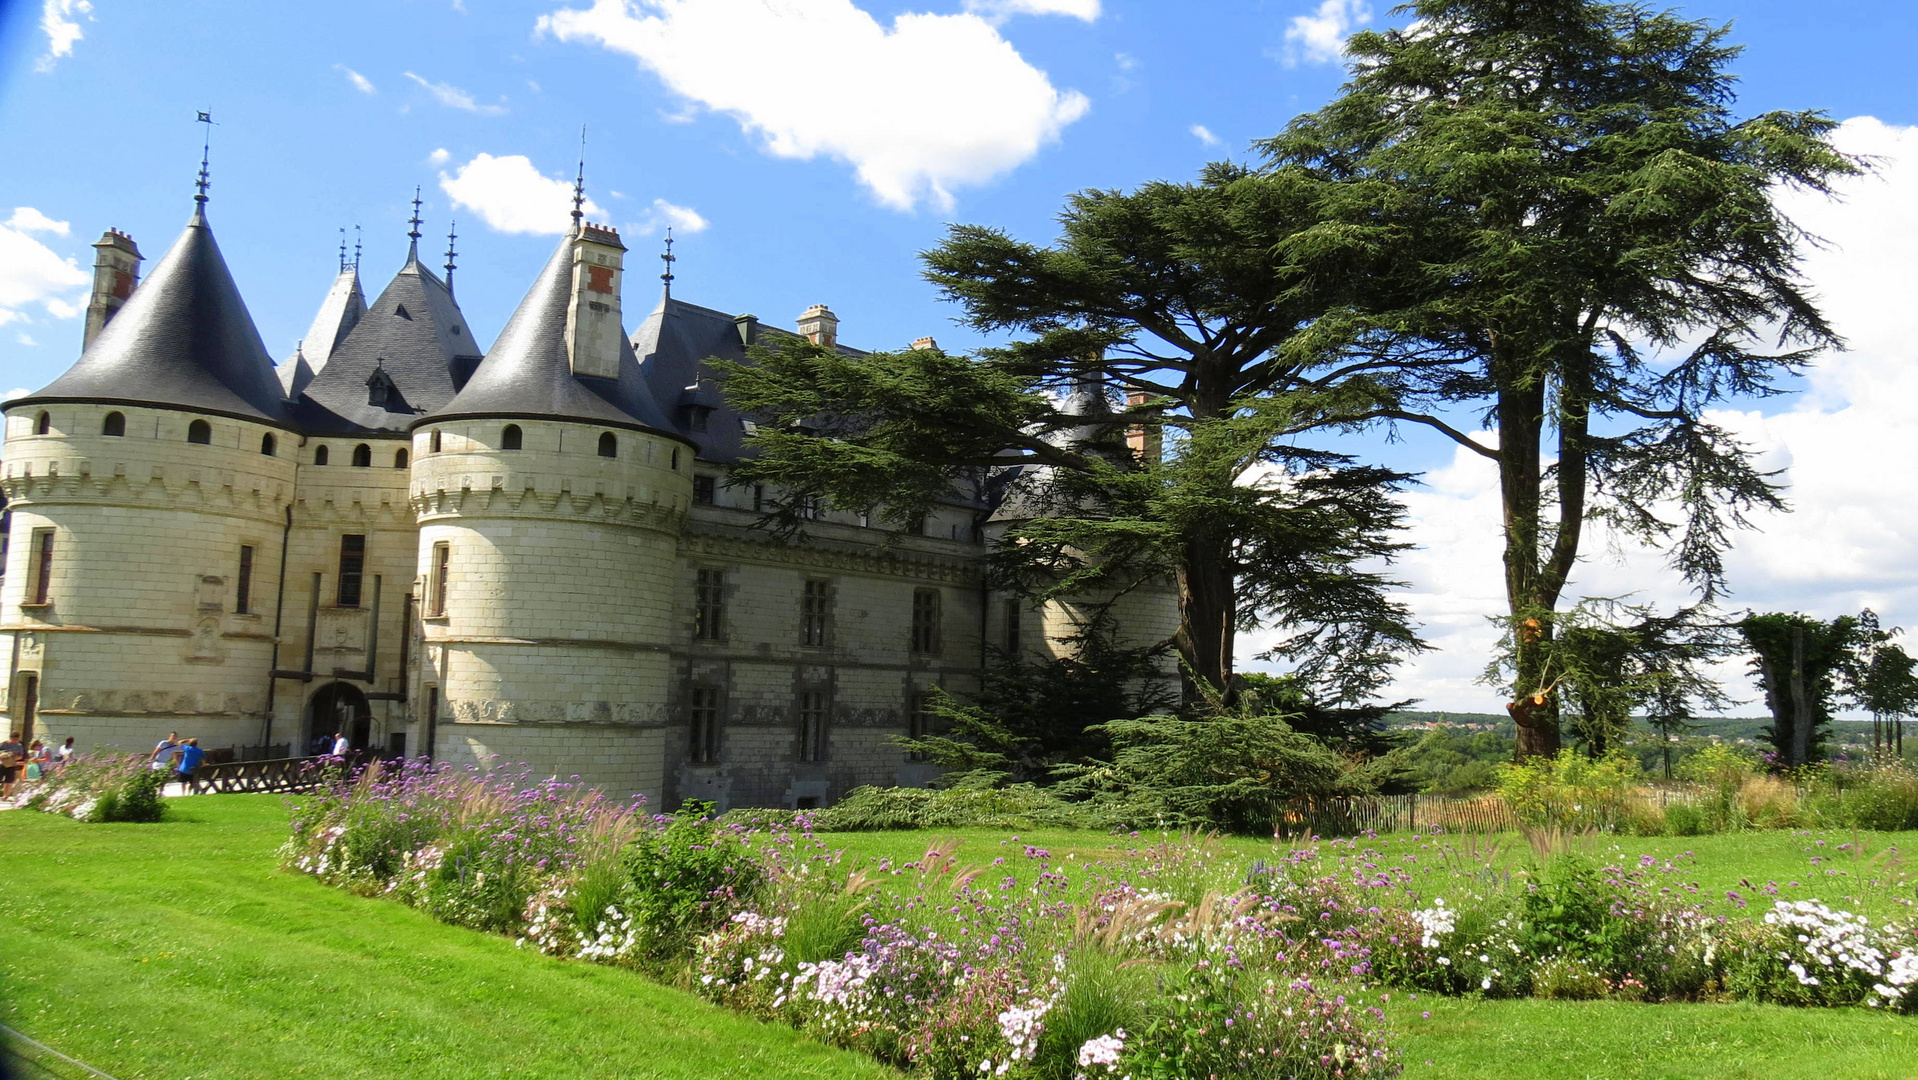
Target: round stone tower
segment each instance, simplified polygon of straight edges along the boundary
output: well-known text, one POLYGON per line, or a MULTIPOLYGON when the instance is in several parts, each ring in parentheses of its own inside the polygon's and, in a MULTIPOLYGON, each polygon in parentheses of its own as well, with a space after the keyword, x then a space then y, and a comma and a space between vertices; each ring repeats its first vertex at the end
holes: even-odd
POLYGON ((421 418, 413 427, 412 504, 418 518, 424 654, 419 677, 416 738, 443 760, 550 770, 559 762, 613 794, 660 794, 664 777, 670 631, 679 527, 691 502, 693 447, 673 430, 647 388, 620 323, 621 242, 612 230, 581 224, 563 241, 471 379, 446 406, 421 418))
POLYGON ((201 208, 149 278, 117 307, 89 320, 90 339, 76 365, 45 389, 8 404, 0 476, 9 511, 4 582, 0 587, 0 647, 8 648, 6 703, 10 727, 52 742, 73 735, 78 745, 146 749, 171 729, 211 747, 257 744, 267 696, 278 571, 295 471, 293 434, 273 366, 231 277, 201 208))

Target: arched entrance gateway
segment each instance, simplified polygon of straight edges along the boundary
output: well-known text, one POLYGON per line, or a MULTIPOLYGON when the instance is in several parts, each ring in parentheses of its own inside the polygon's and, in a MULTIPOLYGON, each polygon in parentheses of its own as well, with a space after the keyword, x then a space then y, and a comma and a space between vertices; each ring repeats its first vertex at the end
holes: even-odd
POLYGON ((319 689, 310 699, 306 714, 304 742, 300 749, 308 754, 321 754, 330 752, 333 736, 337 733, 344 733, 353 749, 365 749, 371 741, 371 709, 365 694, 357 687, 345 682, 333 682, 319 689))

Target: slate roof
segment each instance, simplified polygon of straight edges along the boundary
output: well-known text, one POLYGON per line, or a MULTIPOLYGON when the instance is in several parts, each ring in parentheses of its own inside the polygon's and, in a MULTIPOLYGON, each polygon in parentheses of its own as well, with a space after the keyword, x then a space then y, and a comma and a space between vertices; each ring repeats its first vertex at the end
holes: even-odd
POLYGON ((39 392, 9 404, 17 406, 59 401, 96 401, 183 408, 285 426, 289 410, 274 366, 220 252, 201 205, 158 265, 68 371, 39 392))
POLYGON ((445 405, 458 393, 457 376, 480 362, 481 351, 448 287, 419 261, 415 249, 402 269, 356 321, 307 384, 294 412, 302 429, 312 434, 348 434, 362 432, 404 433, 420 415, 445 405), (384 406, 371 404, 368 382, 376 370, 383 371, 395 387, 384 406))
POLYGON ((413 423, 472 417, 555 419, 648 430, 682 439, 688 439, 666 415, 644 376, 630 342, 623 341, 618 378, 579 376, 572 372, 564 340, 572 286, 571 235, 562 239, 551 258, 468 381, 451 400, 413 423))
POLYGON ((279 365, 278 374, 286 397, 296 400, 317 372, 324 366, 364 313, 366 306, 356 267, 349 264, 342 268, 321 305, 307 334, 297 346, 294 354, 279 365))

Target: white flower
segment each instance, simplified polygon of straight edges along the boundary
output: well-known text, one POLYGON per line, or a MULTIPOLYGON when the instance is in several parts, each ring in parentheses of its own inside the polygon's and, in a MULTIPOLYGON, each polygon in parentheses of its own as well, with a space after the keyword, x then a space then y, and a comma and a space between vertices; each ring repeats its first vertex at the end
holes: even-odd
POLYGON ((1109 1034, 1098 1036, 1085 1042, 1078 1051, 1077 1062, 1080 1067, 1105 1066, 1109 1072, 1115 1070, 1124 1049, 1126 1032, 1121 1028, 1109 1034))

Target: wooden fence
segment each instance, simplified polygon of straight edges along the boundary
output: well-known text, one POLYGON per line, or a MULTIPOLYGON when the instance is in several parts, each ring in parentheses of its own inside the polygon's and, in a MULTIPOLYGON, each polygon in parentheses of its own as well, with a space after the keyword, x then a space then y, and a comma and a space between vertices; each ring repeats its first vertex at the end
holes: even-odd
POLYGON ((192 794, 287 792, 307 790, 319 785, 332 767, 342 767, 351 775, 380 757, 376 752, 362 751, 343 757, 282 758, 203 763, 195 772, 187 788, 192 794))
POLYGON ((1491 795, 1467 798, 1412 794, 1396 796, 1355 796, 1297 799, 1285 803, 1278 832, 1287 836, 1349 836, 1369 832, 1432 831, 1485 833, 1518 830, 1519 822, 1501 798, 1491 795))

